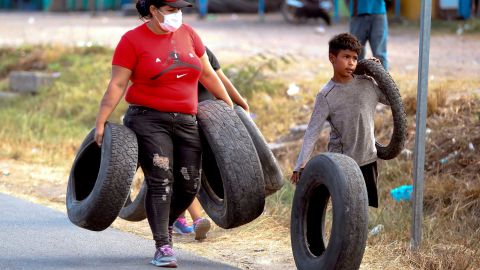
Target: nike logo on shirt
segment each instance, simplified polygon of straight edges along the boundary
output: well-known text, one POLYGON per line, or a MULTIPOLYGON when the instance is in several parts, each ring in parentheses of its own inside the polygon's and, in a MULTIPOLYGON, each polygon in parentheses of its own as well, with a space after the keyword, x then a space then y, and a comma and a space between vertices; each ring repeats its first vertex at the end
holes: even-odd
POLYGON ((158 58, 156 58, 156 63, 160 62, 162 61, 158 58))
POLYGON ((176 79, 178 79, 183 77, 187 75, 188 73, 184 74, 175 76, 178 78, 176 79))

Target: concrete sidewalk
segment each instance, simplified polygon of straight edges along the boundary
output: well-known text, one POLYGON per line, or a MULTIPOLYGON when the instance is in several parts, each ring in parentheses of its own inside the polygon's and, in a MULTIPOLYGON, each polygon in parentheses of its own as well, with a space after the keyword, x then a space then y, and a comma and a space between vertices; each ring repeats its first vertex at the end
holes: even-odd
MULTIPOLYGON (((34 269, 38 270, 53 269, 96 269, 100 270, 109 269, 160 269, 149 264, 154 252, 153 241, 141 238, 134 235, 110 228, 101 232, 94 232, 79 228, 72 224, 63 213, 0 193, 0 269, 34 269)), ((239 269, 227 265, 211 261, 177 249, 178 269, 239 269)))

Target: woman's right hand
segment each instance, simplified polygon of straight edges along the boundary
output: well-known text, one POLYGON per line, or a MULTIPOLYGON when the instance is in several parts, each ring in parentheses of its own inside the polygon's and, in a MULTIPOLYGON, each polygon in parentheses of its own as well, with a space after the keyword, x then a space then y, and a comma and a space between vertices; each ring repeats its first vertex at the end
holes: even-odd
POLYGON ((104 124, 100 124, 102 125, 96 125, 94 139, 98 146, 101 147, 103 139, 104 133, 104 124))
POLYGON ((109 84, 107 89, 102 99, 99 110, 96 120, 94 140, 100 148, 102 144, 104 133, 105 124, 108 118, 120 101, 123 96, 129 81, 132 71, 126 68, 120 66, 112 65, 112 77, 109 84))

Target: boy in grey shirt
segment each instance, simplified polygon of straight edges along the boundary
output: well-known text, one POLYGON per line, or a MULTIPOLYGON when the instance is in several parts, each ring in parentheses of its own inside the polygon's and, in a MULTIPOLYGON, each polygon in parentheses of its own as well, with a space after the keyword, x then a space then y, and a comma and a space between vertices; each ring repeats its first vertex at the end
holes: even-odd
POLYGON ((301 171, 308 161, 320 136, 321 131, 325 121, 329 122, 331 128, 328 151, 344 154, 355 160, 360 167, 365 180, 369 198, 369 206, 378 207, 378 201, 376 183, 378 174, 376 161, 377 157, 374 134, 374 119, 375 109, 378 102, 389 105, 386 97, 371 77, 364 75, 354 75, 358 57, 362 47, 358 40, 350 34, 344 33, 332 38, 329 43, 329 59, 332 64, 334 73, 332 78, 317 95, 312 115, 305 134, 303 144, 291 178, 292 183, 296 184, 299 180, 301 171))

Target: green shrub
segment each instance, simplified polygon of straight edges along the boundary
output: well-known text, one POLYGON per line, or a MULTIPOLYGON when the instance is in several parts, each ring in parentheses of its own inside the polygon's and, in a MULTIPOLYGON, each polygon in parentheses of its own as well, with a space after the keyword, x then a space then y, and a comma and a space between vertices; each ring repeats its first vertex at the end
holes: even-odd
POLYGON ((291 60, 289 56, 283 57, 269 56, 262 54, 258 54, 257 56, 250 58, 245 62, 228 66, 224 69, 226 74, 242 95, 248 99, 252 98, 254 93, 262 93, 273 94, 277 93, 279 89, 285 89, 285 84, 277 79, 275 75, 283 65, 289 64, 291 60))

